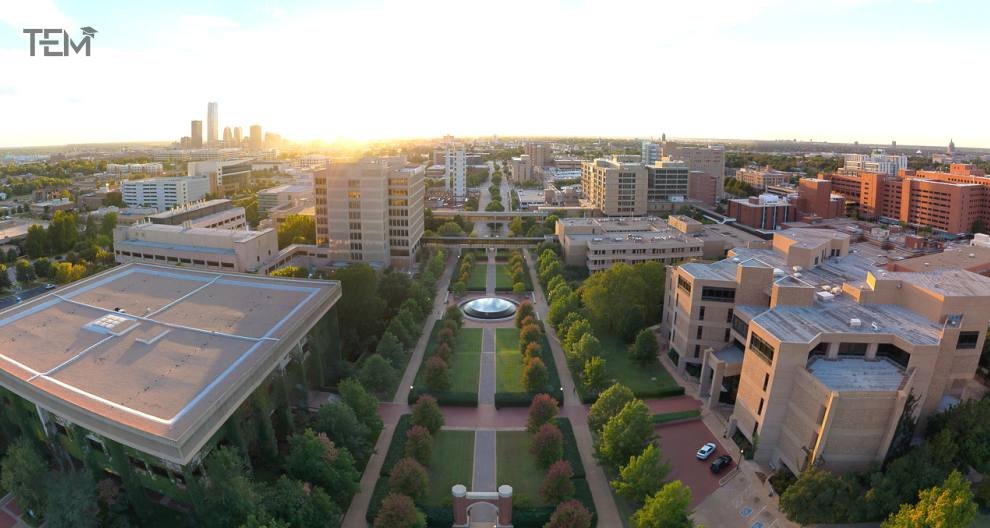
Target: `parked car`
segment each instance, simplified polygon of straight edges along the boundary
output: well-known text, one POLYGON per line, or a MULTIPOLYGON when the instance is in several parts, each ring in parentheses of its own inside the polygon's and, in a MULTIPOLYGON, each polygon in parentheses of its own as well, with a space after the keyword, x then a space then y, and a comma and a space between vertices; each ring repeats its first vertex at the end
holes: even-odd
POLYGON ((714 460, 710 467, 712 473, 716 474, 720 472, 723 468, 728 467, 732 462, 732 458, 728 455, 722 455, 714 460))
POLYGON ((696 455, 699 460, 707 460, 716 450, 716 445, 713 443, 706 443, 699 449, 696 455))
POLYGON ((48 283, 44 285, 45 290, 51 290, 56 288, 56 285, 52 283, 48 283))

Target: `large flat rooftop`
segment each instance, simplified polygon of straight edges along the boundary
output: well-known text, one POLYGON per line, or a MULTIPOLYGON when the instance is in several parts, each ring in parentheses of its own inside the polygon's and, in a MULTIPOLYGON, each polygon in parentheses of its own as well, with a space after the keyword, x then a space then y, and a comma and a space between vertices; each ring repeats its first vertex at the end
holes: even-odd
MULTIPOLYGON (((337 282, 280 279, 139 264, 127 264, 72 284, 0 313, 0 383, 23 397, 82 426, 142 449, 135 438, 154 438, 158 444, 181 444, 203 427, 219 427, 226 419, 218 409, 235 408, 241 402, 230 399, 246 396, 270 370, 276 357, 285 353, 339 298, 340 288, 337 282)), ((179 463, 192 454, 179 449, 158 453, 179 463)))
POLYGON ((839 359, 829 360, 822 358, 816 358, 808 365, 808 369, 814 377, 831 390, 836 391, 889 392, 898 390, 903 382, 905 375, 904 371, 896 364, 884 358, 878 358, 874 360, 867 360, 863 358, 839 356, 839 359))

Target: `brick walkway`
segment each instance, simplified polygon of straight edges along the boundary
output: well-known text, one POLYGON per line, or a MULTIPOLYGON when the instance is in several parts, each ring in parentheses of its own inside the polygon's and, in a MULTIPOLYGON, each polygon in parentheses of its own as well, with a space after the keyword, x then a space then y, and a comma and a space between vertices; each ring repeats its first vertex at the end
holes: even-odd
POLYGON ((478 399, 479 406, 490 405, 494 405, 494 397, 496 389, 496 370, 495 347, 495 329, 491 327, 485 327, 482 331, 482 348, 480 356, 478 399))
POLYGON ((15 501, 12 494, 8 494, 0 499, 0 528, 27 528, 31 525, 20 519, 23 513, 15 501))

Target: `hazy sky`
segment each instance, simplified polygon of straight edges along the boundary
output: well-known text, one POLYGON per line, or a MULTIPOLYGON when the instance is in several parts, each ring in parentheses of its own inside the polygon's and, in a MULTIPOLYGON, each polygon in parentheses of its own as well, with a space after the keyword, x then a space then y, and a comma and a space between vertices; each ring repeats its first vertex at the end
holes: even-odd
POLYGON ((613 0, 565 1, 511 0, 277 2, 178 0, 156 2, 108 0, 92 1, 0 0, 0 146, 135 140, 172 140, 189 133, 189 120, 206 118, 207 101, 218 101, 221 127, 258 123, 291 139, 384 138, 453 135, 563 135, 716 137, 946 144, 951 136, 958 146, 990 146, 987 102, 990 1, 767 0, 655 1, 613 0), (30 57, 24 27, 66 28, 75 38, 84 25, 98 29, 90 57, 30 57))

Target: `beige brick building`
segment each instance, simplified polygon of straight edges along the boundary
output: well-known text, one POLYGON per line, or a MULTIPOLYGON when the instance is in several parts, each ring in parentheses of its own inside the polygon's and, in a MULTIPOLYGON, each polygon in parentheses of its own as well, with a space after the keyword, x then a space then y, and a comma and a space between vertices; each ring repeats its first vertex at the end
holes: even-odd
POLYGON ((414 261, 424 230, 424 206, 425 184, 423 167, 407 168, 403 157, 369 158, 353 162, 333 162, 329 167, 314 174, 316 209, 316 245, 329 246, 334 262, 365 262, 380 266, 410 267, 414 261))
POLYGON ((990 315, 990 279, 958 268, 919 272, 891 272, 875 267, 871 261, 849 252, 849 235, 831 230, 791 229, 775 234, 771 249, 733 248, 726 259, 715 263, 691 263, 669 268, 662 326, 679 369, 700 377, 701 394, 709 407, 728 415, 730 427, 757 444, 755 460, 799 473, 810 460, 837 471, 863 468, 884 459, 909 393, 917 398, 916 412, 922 421, 941 408, 968 397, 990 315))
POLYGON ((647 197, 648 177, 646 168, 640 161, 640 155, 614 156, 608 159, 601 158, 583 162, 581 178, 583 191, 588 205, 598 209, 605 216, 641 216, 647 214, 647 197))

